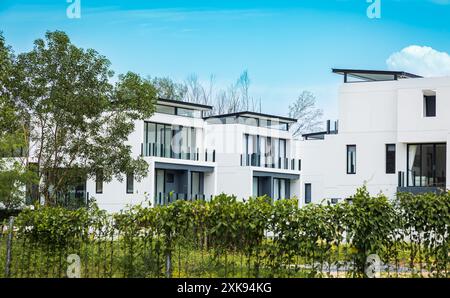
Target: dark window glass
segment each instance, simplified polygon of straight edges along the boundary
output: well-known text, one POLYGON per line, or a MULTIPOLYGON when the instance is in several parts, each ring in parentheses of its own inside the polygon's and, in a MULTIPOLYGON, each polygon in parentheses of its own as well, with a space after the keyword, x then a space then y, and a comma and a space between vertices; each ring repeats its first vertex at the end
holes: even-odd
POLYGON ((409 144, 407 153, 408 157, 408 174, 407 176, 408 186, 419 187, 446 187, 446 144, 409 144))
POLYGON ((169 114, 174 115, 176 114, 176 110, 175 107, 168 106, 162 105, 156 105, 156 112, 159 113, 169 114))
POLYGON ((99 170, 96 175, 96 193, 99 194, 103 193, 103 171, 101 170, 99 170))
POLYGON ((436 97, 435 95, 431 96, 426 96, 425 94, 424 98, 425 112, 425 117, 435 117, 436 115, 436 97))
POLYGON ((126 181, 126 191, 129 195, 130 194, 134 192, 134 176, 131 172, 131 174, 127 174, 126 181))
POLYGON ((396 156, 396 148, 395 144, 387 144, 386 147, 386 173, 389 174, 395 174, 396 168, 396 160, 395 162, 396 156))
POLYGON ((174 183, 174 174, 170 173, 167 173, 166 176, 166 183, 174 183))
POLYGON ((310 183, 306 183, 305 186, 305 202, 306 204, 311 203, 312 191, 312 185, 310 183))
POLYGON ((347 145, 347 174, 356 174, 356 145, 347 145))
POLYGON ((260 127, 270 127, 271 123, 271 121, 266 119, 259 119, 259 123, 260 127))

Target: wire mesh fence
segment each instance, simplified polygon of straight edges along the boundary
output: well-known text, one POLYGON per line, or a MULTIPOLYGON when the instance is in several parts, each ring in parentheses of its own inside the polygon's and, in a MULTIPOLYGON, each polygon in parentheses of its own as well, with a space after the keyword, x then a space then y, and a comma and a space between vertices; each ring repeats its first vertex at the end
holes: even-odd
MULTIPOLYGON (((396 210, 385 201, 359 202, 355 199, 351 205, 331 206, 310 206, 299 209, 295 200, 272 202, 263 198, 238 203, 234 198, 224 196, 209 202, 189 202, 179 201, 170 205, 150 208, 134 207, 119 214, 111 215, 94 208, 73 210, 46 207, 38 210, 26 210, 2 223, 0 237, 0 277, 23 278, 51 278, 74 277, 98 278, 223 277, 387 277, 449 277, 450 252, 448 210, 434 217, 433 212, 423 213, 416 201, 413 207, 420 211, 417 218, 406 212, 391 213, 396 210), (423 219, 423 226, 418 220, 428 214, 439 220, 423 219)), ((426 197, 424 201, 430 206, 430 198, 426 197)))

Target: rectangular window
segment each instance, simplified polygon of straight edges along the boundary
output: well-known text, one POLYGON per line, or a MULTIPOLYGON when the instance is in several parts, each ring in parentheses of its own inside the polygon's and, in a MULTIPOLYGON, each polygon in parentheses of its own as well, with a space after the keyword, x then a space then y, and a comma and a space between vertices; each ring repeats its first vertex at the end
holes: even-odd
POLYGON ((436 95, 424 95, 424 113, 425 117, 435 117, 436 115, 436 95))
POLYGON ((193 153, 197 151, 197 129, 193 127, 186 127, 175 125, 157 123, 149 122, 145 122, 144 133, 144 156, 154 156, 170 158, 185 158, 189 156, 193 160, 193 153), (190 155, 186 154, 190 153, 190 155))
POLYGON ((407 185, 410 187, 446 187, 446 144, 408 144, 407 157, 408 172, 407 177, 407 185))
POLYGON ((356 174, 356 145, 347 145, 347 174, 356 174))
POLYGON ((259 196, 258 187, 259 181, 258 177, 253 177, 253 181, 252 188, 253 197, 257 197, 259 196))
POLYGON ((191 197, 195 199, 199 199, 202 198, 203 194, 203 189, 202 185, 203 181, 203 173, 199 172, 191 172, 191 197))
POLYGON ((177 108, 177 115, 181 116, 190 117, 194 117, 194 110, 183 108, 177 108))
POLYGON ((134 176, 131 172, 130 174, 127 174, 126 179, 126 193, 128 194, 132 194, 134 191, 134 176))
POLYGON ((103 192, 103 172, 102 170, 98 170, 96 176, 96 193, 98 194, 102 194, 103 192))
POLYGON ((156 112, 159 113, 175 115, 176 113, 176 108, 174 107, 163 105, 156 105, 156 112))
POLYGON ((259 119, 259 126, 262 127, 269 127, 270 129, 271 124, 271 120, 265 119, 259 119))
POLYGON ((386 147, 386 174, 395 174, 396 170, 396 145, 394 144, 387 144, 386 147))
POLYGON ((155 181, 155 205, 159 205, 163 204, 164 200, 165 186, 164 175, 165 177, 165 170, 159 169, 156 170, 155 181))
POLYGON ((288 179, 274 178, 273 181, 273 199, 276 200, 284 199, 289 198, 290 193, 289 191, 290 183, 288 179))
POLYGON ((306 183, 305 186, 305 202, 306 204, 311 203, 312 193, 312 187, 310 183, 306 183))
POLYGON ((275 178, 274 180, 273 178, 273 190, 274 188, 273 192, 274 200, 278 200, 280 199, 279 186, 280 180, 275 178))
POLYGON ((258 119, 256 118, 248 117, 244 117, 240 116, 238 120, 240 124, 242 124, 252 126, 258 126, 258 119))

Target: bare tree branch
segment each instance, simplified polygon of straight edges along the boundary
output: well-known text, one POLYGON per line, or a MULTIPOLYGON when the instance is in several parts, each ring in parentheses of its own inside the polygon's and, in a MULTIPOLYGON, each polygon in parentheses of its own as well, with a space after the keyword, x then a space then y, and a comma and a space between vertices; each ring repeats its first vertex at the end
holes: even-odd
POLYGON ((323 111, 315 106, 316 102, 316 98, 314 94, 308 91, 303 91, 292 105, 289 106, 289 117, 297 119, 297 123, 291 126, 291 131, 296 138, 305 133, 314 132, 320 130, 322 127, 322 121, 323 111))

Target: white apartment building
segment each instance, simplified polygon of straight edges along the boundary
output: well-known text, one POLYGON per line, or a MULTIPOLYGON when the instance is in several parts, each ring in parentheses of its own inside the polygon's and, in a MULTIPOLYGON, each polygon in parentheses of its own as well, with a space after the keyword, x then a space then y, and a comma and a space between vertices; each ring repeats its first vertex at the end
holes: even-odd
POLYGON ((445 175, 450 169, 450 164, 447 158, 449 153, 447 145, 450 138, 450 78, 424 78, 404 72, 334 69, 333 72, 343 75, 344 81, 339 90, 339 125, 332 129, 329 122, 326 131, 317 133, 304 135, 304 140, 298 142, 303 163, 302 167, 302 203, 313 202, 321 202, 325 199, 335 202, 353 195, 358 187, 366 184, 372 194, 383 193, 392 199, 398 191, 406 191, 414 193, 436 191, 450 188, 450 184, 445 175))
POLYGON ((268 195, 277 199, 299 196, 300 182, 300 161, 295 160, 294 143, 288 127, 295 119, 250 112, 246 112, 207 117, 212 108, 211 106, 164 99, 158 99, 155 115, 145 121, 136 121, 135 130, 128 139, 134 157, 143 156, 149 165, 149 174, 139 182, 131 175, 124 177, 123 181, 114 180, 109 183, 104 183, 99 178, 87 181, 84 193, 81 189, 78 193, 95 199, 100 208, 113 212, 119 211, 127 205, 136 204, 148 200, 153 206, 170 203, 176 200, 208 200, 220 193, 235 195, 240 199, 245 199, 253 195, 268 195))
POLYGON ((358 188, 365 184, 372 194, 383 193, 393 199, 398 191, 419 192, 434 192, 450 188, 446 175, 450 168, 447 143, 450 137, 450 78, 423 78, 406 72, 335 69, 332 71, 343 76, 344 81, 339 90, 339 119, 333 127, 329 121, 325 131, 303 135, 303 140, 294 140, 289 128, 297 119, 252 112, 242 112, 211 116, 212 106, 165 99, 158 99, 155 114, 145 121, 137 121, 128 141, 132 148, 133 157, 141 156, 149 163, 148 175, 139 182, 131 175, 107 183, 101 182, 101 177, 81 182, 70 191, 67 198, 82 201, 93 197, 100 207, 110 212, 117 212, 126 206, 148 201, 152 206, 171 203, 176 200, 210 200, 213 196, 223 193, 245 199, 254 196, 268 195, 276 200, 297 197, 301 206, 311 202, 320 203, 326 201, 337 202, 353 195, 358 188))

